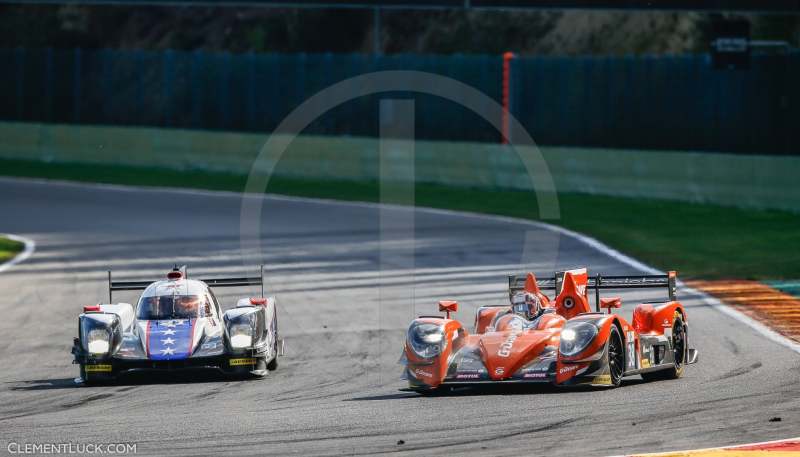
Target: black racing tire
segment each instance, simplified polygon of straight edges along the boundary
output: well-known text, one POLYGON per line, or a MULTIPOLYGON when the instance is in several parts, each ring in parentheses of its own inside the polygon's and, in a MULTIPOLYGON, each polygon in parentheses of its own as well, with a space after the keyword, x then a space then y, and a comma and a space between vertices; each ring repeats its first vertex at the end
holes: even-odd
POLYGON ((673 351, 674 363, 669 368, 653 372, 646 373, 642 373, 642 378, 646 381, 651 381, 675 379, 681 378, 684 374, 685 362, 687 351, 687 333, 686 328, 679 313, 676 312, 673 322, 671 343, 673 351))
POLYGON ((275 371, 278 366, 278 344, 277 321, 277 315, 275 315, 273 319, 272 329, 274 337, 273 350, 274 358, 267 363, 266 367, 268 371, 275 371))
POLYGON ((266 367, 268 371, 274 371, 277 369, 278 365, 278 359, 277 352, 275 356, 272 360, 267 363, 266 367))
POLYGON ((616 387, 620 385, 625 372, 625 347, 620 333, 616 325, 612 324, 610 333, 607 341, 605 355, 605 364, 608 368, 611 382, 611 387, 616 387))

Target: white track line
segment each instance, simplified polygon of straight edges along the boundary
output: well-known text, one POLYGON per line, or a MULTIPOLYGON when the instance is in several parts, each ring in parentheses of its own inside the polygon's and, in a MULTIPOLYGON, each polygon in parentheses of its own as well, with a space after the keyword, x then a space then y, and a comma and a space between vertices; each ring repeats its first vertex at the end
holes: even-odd
POLYGON ((29 258, 35 252, 35 243, 33 240, 19 236, 10 234, 0 234, 0 236, 5 237, 14 241, 20 242, 24 244, 24 247, 23 251, 10 260, 0 265, 0 272, 3 272, 11 268, 15 265, 29 258))
MULTIPOLYGON (((382 206, 392 208, 408 208, 402 205, 384 204, 369 202, 356 202, 317 198, 288 196, 272 194, 245 194, 228 191, 216 191, 189 189, 180 189, 164 187, 137 187, 112 184, 90 183, 78 183, 65 181, 38 179, 0 178, 5 181, 20 182, 56 183, 76 187, 85 187, 133 192, 174 192, 191 195, 214 197, 259 198, 270 200, 346 205, 355 207, 376 208, 382 206)), ((593 238, 562 227, 542 222, 510 217, 441 209, 414 207, 418 211, 429 213, 497 221, 527 225, 557 233, 574 239, 622 263, 649 274, 664 274, 666 273, 645 264, 593 238)), ((718 311, 748 326, 764 337, 793 351, 800 354, 800 344, 778 333, 752 318, 726 305, 719 300, 702 291, 689 287, 678 280, 679 285, 687 292, 700 296, 706 304, 718 311)))

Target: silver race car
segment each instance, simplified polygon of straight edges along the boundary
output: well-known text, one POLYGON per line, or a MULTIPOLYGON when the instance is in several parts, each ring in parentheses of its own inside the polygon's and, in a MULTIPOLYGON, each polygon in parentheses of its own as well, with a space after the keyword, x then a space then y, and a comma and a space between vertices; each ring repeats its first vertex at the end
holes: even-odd
POLYGON ((167 274, 166 279, 154 282, 130 281, 113 282, 109 271, 109 304, 85 306, 78 318, 78 335, 73 344, 74 363, 80 366, 80 382, 90 384, 110 381, 127 372, 153 370, 168 371, 186 369, 210 368, 234 375, 260 377, 277 368, 277 357, 282 351, 282 342, 278 335, 275 297, 263 297, 263 265, 260 276, 200 280, 187 278, 186 268, 175 268, 167 274), (217 299, 212 291, 212 287, 243 287, 261 285, 261 296, 239 299, 236 307, 223 312, 217 299), (113 291, 144 289, 136 307, 126 303, 113 303, 113 291))

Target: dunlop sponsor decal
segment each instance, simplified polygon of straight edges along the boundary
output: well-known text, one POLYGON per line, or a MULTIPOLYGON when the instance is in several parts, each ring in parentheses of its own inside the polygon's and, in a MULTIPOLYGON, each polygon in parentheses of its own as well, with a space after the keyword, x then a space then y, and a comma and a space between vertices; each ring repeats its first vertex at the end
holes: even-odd
POLYGON ((87 373, 98 372, 111 372, 112 370, 112 365, 108 364, 99 364, 95 365, 86 365, 85 368, 85 372, 87 373))
POLYGON ((229 364, 231 366, 236 366, 255 365, 256 363, 256 359, 254 358, 238 358, 236 359, 230 359, 229 364))
POLYGON ((611 385, 612 383, 610 374, 605 374, 601 375, 595 376, 592 382, 594 384, 611 385))
POLYGON ((651 366, 650 362, 648 358, 642 358, 641 361, 641 367, 644 368, 648 368, 651 366))

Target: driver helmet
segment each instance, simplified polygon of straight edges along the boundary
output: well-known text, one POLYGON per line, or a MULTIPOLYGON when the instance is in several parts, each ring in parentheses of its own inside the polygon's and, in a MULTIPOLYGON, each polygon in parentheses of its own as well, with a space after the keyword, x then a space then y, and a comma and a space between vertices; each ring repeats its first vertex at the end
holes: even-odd
POLYGON ((144 301, 144 306, 150 315, 155 315, 159 314, 160 308, 159 303, 160 305, 160 300, 159 296, 149 296, 144 301))
POLYGON ((512 300, 512 309, 514 313, 522 316, 529 320, 531 320, 539 316, 543 311, 540 300, 536 295, 528 292, 521 292, 513 295, 512 300))
POLYGON ((198 296, 193 296, 179 296, 177 302, 177 309, 186 314, 193 314, 197 312, 198 306, 200 301, 198 296))

